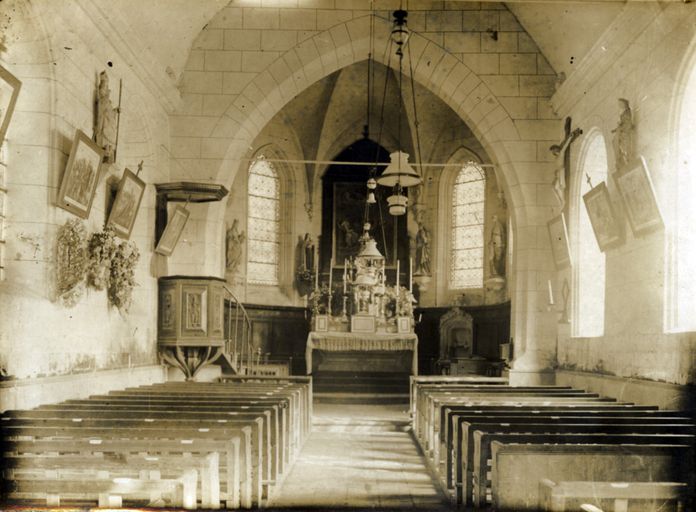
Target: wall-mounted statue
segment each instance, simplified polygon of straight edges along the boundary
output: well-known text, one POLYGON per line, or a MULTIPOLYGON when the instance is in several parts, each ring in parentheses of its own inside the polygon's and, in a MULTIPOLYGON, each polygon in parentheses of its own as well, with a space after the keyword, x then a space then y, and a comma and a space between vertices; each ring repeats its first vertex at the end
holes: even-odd
POLYGON ((416 236, 416 255, 415 274, 420 275, 431 275, 430 237, 430 234, 421 219, 416 236))
POLYGON ((227 230, 226 235, 226 271, 233 275, 236 273, 242 258, 243 249, 242 245, 245 240, 245 233, 242 231, 240 232, 238 227, 239 223, 238 218, 233 221, 232 227, 227 230))
POLYGON ((98 146, 104 150, 104 163, 111 163, 115 162, 117 144, 118 140, 119 119, 120 111, 120 91, 119 94, 119 105, 114 108, 111 99, 111 92, 109 86, 109 79, 106 71, 102 71, 99 76, 98 92, 97 99, 97 116, 95 134, 95 140, 98 146))
POLYGON ((300 243, 300 265, 299 270, 300 272, 313 273, 314 271, 315 253, 316 249, 315 244, 310 234, 311 233, 306 233, 300 243))
POLYGON ((490 236, 488 243, 488 249, 489 269, 491 277, 505 277, 506 236, 506 232, 505 225, 498 219, 497 215, 493 215, 492 220, 492 224, 490 236))
POLYGON ((559 202, 562 211, 567 203, 567 186, 570 176, 570 159, 569 148, 573 141, 583 133, 579 127, 571 132, 571 118, 567 117, 565 121, 565 134, 564 139, 557 144, 550 146, 550 150, 556 158, 553 186, 554 193, 559 202))
POLYGON ((621 112, 618 126, 612 132, 614 135, 614 144, 616 168, 618 170, 625 168, 633 158, 634 144, 634 125, 632 117, 632 112, 627 99, 621 98, 618 101, 621 112))

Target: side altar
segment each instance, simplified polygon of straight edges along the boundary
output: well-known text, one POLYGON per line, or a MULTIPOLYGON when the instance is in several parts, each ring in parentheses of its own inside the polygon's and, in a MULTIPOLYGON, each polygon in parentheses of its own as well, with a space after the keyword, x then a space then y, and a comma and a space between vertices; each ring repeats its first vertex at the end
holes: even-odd
MULTIPOLYGON (((418 375, 418 339, 414 331, 414 319, 413 310, 415 302, 411 289, 401 286, 399 282, 399 263, 397 259, 395 283, 387 284, 385 261, 369 231, 371 225, 366 222, 360 241, 360 250, 356 256, 345 260, 342 287, 334 290, 330 271, 328 285, 319 286, 317 277, 314 290, 309 299, 312 315, 312 329, 308 336, 305 354, 308 374, 312 373, 312 353, 315 349, 330 352, 377 352, 408 351, 412 353, 410 369, 412 375, 418 375)), ((409 268, 409 283, 412 283, 411 268, 409 268)))

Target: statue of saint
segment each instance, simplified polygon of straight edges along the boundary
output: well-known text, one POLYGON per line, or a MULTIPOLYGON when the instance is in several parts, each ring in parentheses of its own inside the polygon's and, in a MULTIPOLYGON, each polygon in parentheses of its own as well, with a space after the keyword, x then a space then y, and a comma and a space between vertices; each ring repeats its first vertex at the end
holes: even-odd
POLYGON ((632 112, 628 100, 621 98, 618 101, 621 110, 619 124, 612 132, 614 135, 615 160, 617 169, 622 169, 628 165, 633 155, 633 138, 634 126, 632 116, 632 112))
POLYGON ((300 255, 301 261, 300 266, 301 264, 300 270, 307 272, 313 272, 314 268, 315 249, 315 245, 310 233, 306 233, 301 243, 301 251, 300 255))
POLYGON ((228 273, 235 274, 241 261, 242 253, 242 245, 245 240, 245 233, 238 230, 238 219, 235 219, 231 228, 226 231, 226 269, 228 273))
POLYGON ((95 133, 95 137, 97 145, 104 150, 104 163, 113 163, 115 159, 118 125, 118 115, 120 111, 118 107, 114 108, 111 101, 108 75, 106 71, 102 71, 99 76, 98 94, 97 101, 97 123, 95 133))
POLYGON ((430 235, 423 222, 420 222, 416 237, 416 264, 415 273, 418 275, 431 275, 430 250, 430 235))
POLYGON ((573 141, 583 133, 581 129, 577 128, 571 132, 570 128, 571 124, 571 118, 567 117, 565 123, 565 137, 560 143, 550 146, 550 150, 556 158, 553 186, 554 193, 559 202, 561 210, 565 209, 567 184, 570 173, 570 160, 568 150, 573 141))
POLYGON ((506 239, 506 232, 505 227, 502 222, 498 219, 497 215, 493 215, 492 220, 492 226, 489 241, 488 240, 489 268, 491 277, 503 277, 505 274, 505 261, 506 239))

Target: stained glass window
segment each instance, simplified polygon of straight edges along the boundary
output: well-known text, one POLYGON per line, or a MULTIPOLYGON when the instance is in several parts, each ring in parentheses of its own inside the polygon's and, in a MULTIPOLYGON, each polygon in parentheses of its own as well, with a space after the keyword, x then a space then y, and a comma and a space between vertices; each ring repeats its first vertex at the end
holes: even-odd
POLYGON ((450 265, 450 287, 455 289, 470 288, 481 288, 483 284, 484 219, 485 181, 484 171, 474 163, 468 163, 459 171, 454 184, 452 195, 452 223, 450 265))
POLYGON ((272 164, 260 156, 250 165, 248 184, 248 237, 247 282, 257 284, 278 285, 280 241, 280 188, 278 175, 272 164))

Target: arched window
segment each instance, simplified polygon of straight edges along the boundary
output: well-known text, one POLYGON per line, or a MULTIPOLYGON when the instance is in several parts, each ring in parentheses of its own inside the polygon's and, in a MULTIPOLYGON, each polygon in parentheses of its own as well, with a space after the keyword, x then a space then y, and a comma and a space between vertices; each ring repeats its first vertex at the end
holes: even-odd
POLYGON ((577 247, 575 271, 575 306, 573 328, 573 334, 577 337, 598 337, 604 335, 605 285, 606 263, 604 254, 599 247, 582 196, 591 190, 588 180, 594 185, 606 180, 608 167, 605 140, 600 131, 590 132, 585 148, 584 155, 581 162, 580 181, 577 214, 577 247))
POLYGON ((451 251, 450 264, 450 288, 456 289, 473 288, 481 288, 483 284, 484 224, 485 188, 485 174, 482 168, 471 161, 463 166, 456 177, 452 191, 451 251))
POLYGON ((278 175, 272 164, 268 162, 262 156, 253 161, 249 169, 248 190, 248 217, 247 282, 252 284, 279 285, 280 222, 280 184, 278 175))
POLYGON ((669 256, 669 270, 670 282, 667 288, 669 294, 666 309, 668 331, 696 331, 696 247, 696 137, 694 128, 696 124, 696 57, 691 59, 690 68, 686 77, 686 85, 678 117, 678 123, 675 201, 671 226, 671 248, 669 256))

